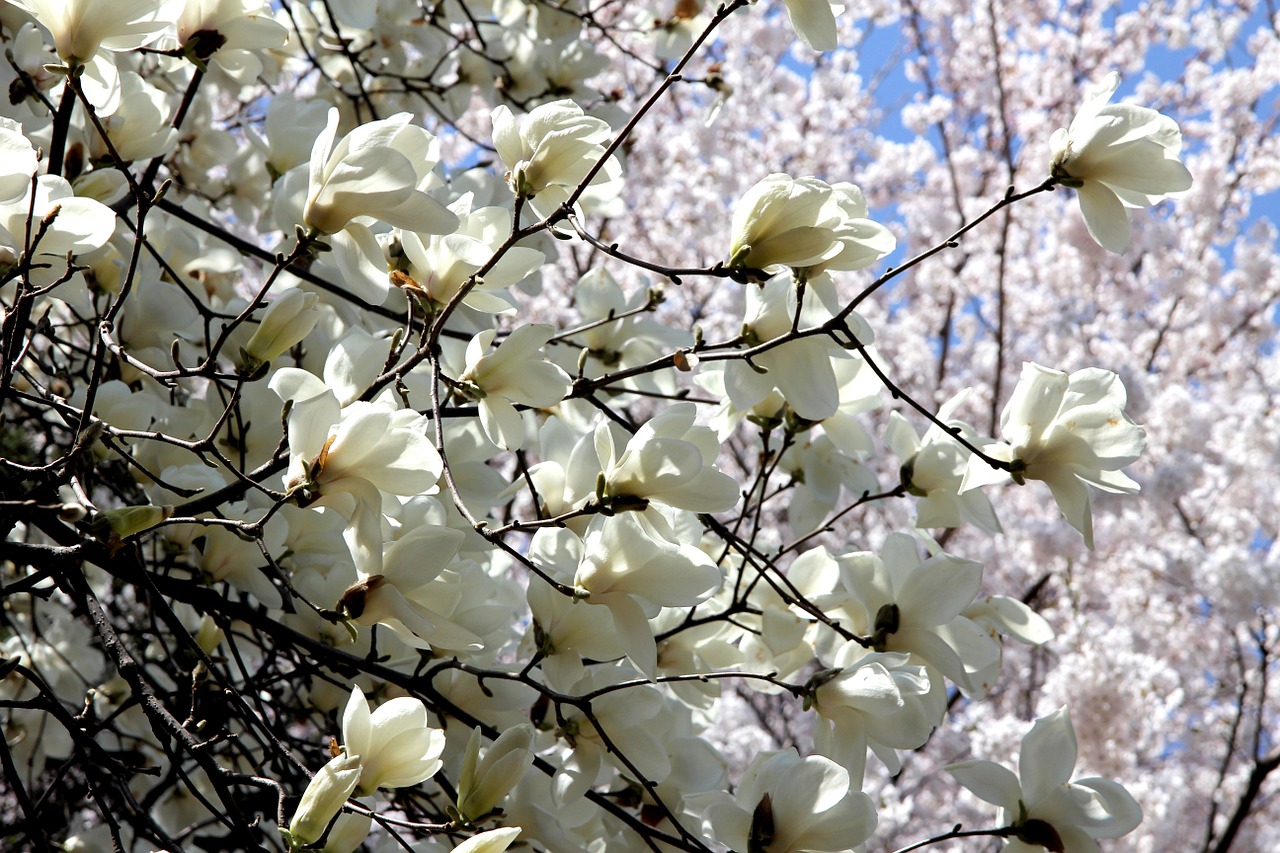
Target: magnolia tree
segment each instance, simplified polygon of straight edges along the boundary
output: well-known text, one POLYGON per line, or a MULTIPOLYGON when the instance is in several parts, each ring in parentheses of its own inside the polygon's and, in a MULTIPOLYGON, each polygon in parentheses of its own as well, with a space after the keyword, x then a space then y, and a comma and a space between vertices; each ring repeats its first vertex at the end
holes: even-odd
POLYGON ((1263 4, 950 2, 502 0, 12 0, 0 6, 9 99, 0 122, 2 652, 0 790, 6 847, 37 850, 805 851, 1276 850, 1280 553, 1280 365, 1275 350, 1280 20, 1263 4))

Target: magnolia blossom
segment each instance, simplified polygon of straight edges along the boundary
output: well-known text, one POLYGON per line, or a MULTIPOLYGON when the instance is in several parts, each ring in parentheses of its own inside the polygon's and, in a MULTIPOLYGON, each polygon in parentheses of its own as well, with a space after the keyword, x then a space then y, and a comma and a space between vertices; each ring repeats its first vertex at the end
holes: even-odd
POLYGON ((595 445, 604 480, 603 496, 617 500, 631 498, 660 503, 697 512, 715 512, 730 509, 739 499, 739 486, 735 480, 713 466, 719 448, 714 435, 709 428, 694 425, 695 407, 688 403, 676 403, 648 421, 620 448, 617 435, 604 421, 595 430, 595 445))
POLYGON ((817 178, 809 177, 796 179, 781 173, 772 173, 744 193, 735 206, 731 225, 732 237, 729 249, 729 265, 766 269, 782 267, 809 267, 834 259, 843 249, 826 217, 832 187, 817 178))
POLYGON ((269 4, 262 0, 186 0, 186 5, 176 22, 176 34, 178 43, 196 63, 214 62, 238 81, 247 82, 257 76, 263 65, 254 52, 284 45, 288 39, 288 30, 271 16, 269 4))
POLYGON ((522 831, 520 827, 501 827, 474 835, 453 849, 453 853, 502 853, 512 844, 522 831))
POLYGON ((343 408, 330 390, 310 397, 297 395, 311 392, 311 382, 299 382, 299 376, 314 378, 304 371, 281 371, 272 376, 270 387, 283 400, 293 402, 288 423, 290 462, 285 478, 286 487, 301 504, 332 506, 352 522, 344 534, 358 566, 370 574, 379 574, 382 561, 382 492, 408 496, 423 494, 434 486, 443 469, 442 460, 427 435, 426 419, 411 409, 396 410, 384 403, 354 402, 343 408))
POLYGON ((651 9, 644 9, 637 16, 637 24, 646 29, 652 42, 655 56, 662 60, 677 60, 687 52, 694 40, 708 25, 711 16, 704 10, 703 0, 675 0, 669 16, 660 16, 651 9))
POLYGON ((430 172, 438 158, 438 143, 428 131, 411 124, 412 114, 405 113, 360 125, 335 144, 339 120, 337 108, 330 109, 326 126, 313 145, 309 171, 309 187, 303 214, 305 224, 323 234, 337 233, 359 216, 370 216, 402 229, 430 233, 447 233, 457 225, 457 218, 421 188, 431 182, 430 172))
MULTIPOLYGON (((1068 522, 1083 535, 1088 548, 1093 548, 1090 484, 1107 492, 1134 494, 1140 486, 1120 470, 1138 459, 1146 447, 1145 430, 1125 414, 1126 392, 1117 374, 1095 367, 1068 374, 1030 362, 1024 363, 1021 377, 1001 415, 1001 433, 1005 441, 988 443, 982 448, 988 456, 1011 464, 1013 481, 1022 484, 1029 479, 1045 481, 1068 522)), ((1004 480, 1007 473, 972 455, 960 491, 1004 480)))
MULTIPOLYGON (((583 659, 612 660, 624 655, 612 613, 608 607, 594 605, 566 596, 536 576, 530 578, 526 594, 533 621, 526 636, 526 648, 543 656, 541 666, 549 685, 557 689, 566 689, 584 676, 583 659)), ((530 545, 530 555, 544 572, 561 583, 571 584, 583 559, 583 542, 573 531, 563 528, 542 528, 535 534, 530 545)))
POLYGON ((379 303, 385 297, 387 274, 385 255, 369 225, 362 220, 369 217, 406 230, 434 234, 449 233, 459 225, 456 216, 425 191, 435 182, 432 170, 439 158, 439 143, 431 133, 410 123, 414 116, 406 112, 358 126, 335 144, 339 120, 337 108, 330 109, 326 126, 314 142, 308 172, 308 188, 301 221, 317 235, 332 235, 327 241, 334 251, 334 258, 348 285, 359 297, 379 303))
POLYGON ((115 154, 125 161, 144 160, 168 154, 178 143, 178 133, 169 124, 170 105, 166 95, 133 72, 125 71, 119 75, 118 101, 111 115, 102 121, 111 142, 110 149, 99 134, 91 135, 89 151, 94 159, 109 160, 115 154))
POLYGON ((413 786, 431 777, 443 766, 439 757, 446 741, 443 731, 429 727, 427 712, 421 700, 411 697, 395 697, 371 712, 362 690, 355 686, 344 709, 342 721, 343 745, 347 755, 359 762, 359 779, 353 790, 356 796, 367 796, 379 788, 395 788, 413 786))
POLYGON ((1099 853, 1098 839, 1118 838, 1134 830, 1143 820, 1142 809, 1122 785, 1097 776, 1070 781, 1077 757, 1077 742, 1066 706, 1036 721, 1022 740, 1018 776, 1003 766, 990 761, 972 760, 951 764, 944 768, 961 784, 982 799, 1000 807, 999 823, 1016 831, 1003 849, 1009 853, 1034 853, 1043 849, 1065 853, 1099 853))
MULTIPOLYGON (((499 156, 508 170, 507 183, 517 196, 525 198, 537 213, 544 217, 550 216, 568 199, 571 192, 603 156, 611 130, 604 120, 585 114, 580 106, 571 100, 559 100, 536 107, 518 122, 506 105, 497 106, 492 112, 493 142, 499 156)), ((611 155, 590 182, 598 190, 608 187, 620 189, 621 163, 611 155)))
MULTIPOLYGON (((1018 599, 1000 595, 993 595, 975 601, 961 614, 984 628, 994 642, 999 643, 1001 637, 1010 637, 1025 644, 1038 646, 1048 642, 1054 638, 1055 634, 1052 628, 1044 618, 1018 599)), ((977 684, 993 685, 998 679, 1001 671, 1002 654, 985 668, 969 676, 977 684)))
POLYGON ((611 518, 603 517, 593 522, 586 536, 582 559, 574 579, 574 587, 588 603, 607 607, 611 613, 619 642, 629 658, 646 675, 653 677, 657 665, 656 648, 648 619, 658 614, 660 606, 687 607, 703 601, 719 587, 722 579, 718 567, 699 549, 658 540, 646 533, 633 513, 625 513, 611 518))
POLYGON ((981 564, 941 552, 922 562, 914 538, 897 532, 887 537, 882 558, 871 552, 855 552, 838 557, 841 581, 855 601, 845 607, 858 613, 854 630, 871 637, 875 651, 907 652, 935 668, 966 691, 984 693, 984 685, 972 683, 970 676, 996 661, 1000 649, 983 628, 961 614, 980 592, 983 570, 981 564))
POLYGON ((511 211, 498 206, 473 207, 475 201, 473 193, 465 193, 447 208, 459 218, 459 227, 452 233, 441 235, 425 235, 406 230, 401 237, 401 247, 409 264, 407 270, 392 274, 392 281, 408 292, 420 296, 432 306, 442 306, 450 302, 470 281, 473 285, 463 298, 463 304, 476 310, 491 313, 509 313, 515 309, 515 300, 505 290, 535 272, 545 260, 543 252, 521 245, 510 247, 486 271, 483 277, 472 280, 472 275, 486 265, 511 232, 511 211))
POLYGON ((458 650, 479 649, 483 644, 481 638, 452 621, 450 611, 458 602, 460 590, 456 584, 447 585, 437 580, 455 558, 463 539, 462 534, 449 528, 424 525, 410 530, 383 551, 380 568, 376 571, 360 571, 361 579, 342 593, 337 609, 355 624, 363 626, 385 625, 410 647, 458 650))
POLYGON ((783 0, 792 25, 800 39, 813 50, 820 51, 834 50, 837 46, 835 14, 844 10, 842 5, 829 3, 829 0, 783 0))
POLYGON ((114 233, 116 221, 111 209, 93 199, 78 197, 65 179, 52 175, 39 175, 33 187, 30 180, 25 181, 27 192, 22 196, 0 205, 0 268, 14 262, 24 253, 42 256, 40 263, 52 264, 50 274, 54 280, 67 271, 65 256, 82 254, 104 246, 114 233), (26 244, 29 229, 31 244, 26 244))
POLYGON ((1129 105, 1107 105, 1120 83, 1119 75, 1113 71, 1090 91, 1068 128, 1058 128, 1051 137, 1051 174, 1064 185, 1077 188, 1081 211, 1090 235, 1103 247, 1118 254, 1126 251, 1129 241, 1128 210, 1149 207, 1170 194, 1190 189, 1193 178, 1179 158, 1183 138, 1174 120, 1152 109, 1129 105))
POLYGON ((56 53, 67 63, 82 64, 95 57, 100 50, 117 52, 134 50, 155 40, 171 27, 183 0, 9 0, 13 4, 30 13, 52 34, 56 53))
MULTIPOLYGON (((655 287, 637 289, 627 296, 606 267, 596 267, 579 278, 574 293, 574 303, 580 317, 582 330, 567 337, 587 351, 587 358, 576 368, 588 378, 646 363, 673 351, 693 344, 692 336, 686 331, 658 321, 641 308, 663 298, 661 290, 655 287)), ((654 393, 675 394, 676 386, 668 374, 646 372, 623 381, 620 386, 654 393)))
POLYGON ((38 162, 36 150, 26 137, 20 124, 12 119, 0 116, 0 204, 21 199, 29 192, 32 176, 37 172, 38 162))
POLYGON ((969 389, 964 389, 945 403, 938 411, 937 420, 948 428, 932 425, 921 438, 899 412, 891 412, 884 440, 901 461, 900 480, 910 493, 918 498, 915 526, 919 528, 941 527, 950 528, 959 527, 965 520, 988 532, 1001 532, 1001 526, 986 495, 976 490, 959 493, 971 453, 956 440, 956 434, 973 444, 980 443, 974 427, 951 417, 969 395, 969 389))
POLYGON ((865 841, 875 829, 877 818, 872 802, 844 767, 819 754, 801 758, 793 747, 779 752, 767 752, 757 755, 745 772, 732 801, 712 804, 705 816, 717 841, 732 850, 759 853, 837 853, 852 850, 865 841))
POLYGON ((806 704, 820 715, 814 727, 814 744, 820 751, 849 770, 851 778, 860 785, 864 776, 867 748, 871 749, 893 774, 902 767, 896 749, 913 749, 923 744, 941 720, 946 705, 946 695, 939 682, 931 681, 924 666, 911 663, 906 654, 872 652, 851 639, 836 652, 832 668, 820 671, 811 678, 806 689, 806 704))
MULTIPOLYGON (((837 365, 841 361, 852 362, 855 357, 827 335, 809 335, 784 342, 751 356, 750 363, 740 359, 728 362, 724 369, 724 390, 734 410, 748 410, 768 400, 776 389, 782 400, 800 417, 812 421, 822 421, 837 414, 843 401, 854 399, 851 392, 863 385, 857 381, 858 367, 853 364, 837 365)), ((760 286, 750 286, 746 289, 744 328, 749 348, 790 334, 796 317, 799 294, 789 275, 779 274, 760 286)), ((801 312, 801 326, 819 325, 831 316, 819 299, 805 299, 801 312)), ((849 326, 863 344, 871 343, 872 332, 864 320, 854 312, 848 319, 849 326)), ((866 400, 865 396, 858 392, 855 399, 866 400)))
POLYGON ((796 178, 775 172, 760 181, 743 195, 734 209, 728 265, 767 269, 772 272, 786 266, 803 272, 806 279, 815 278, 828 269, 847 270, 861 269, 892 251, 897 242, 887 228, 867 218, 868 210, 864 195, 859 188, 847 182, 830 185, 814 177, 796 178))
POLYGON ((886 227, 868 218, 868 205, 861 189, 847 181, 831 185, 831 194, 824 212, 824 223, 832 230, 841 250, 833 257, 807 268, 806 275, 811 279, 828 270, 852 271, 864 268, 890 253, 896 246, 896 238, 886 227))
POLYGON ((610 668, 595 668, 569 689, 570 696, 602 691, 591 701, 589 714, 577 706, 564 706, 557 731, 564 747, 556 762, 560 768, 552 784, 552 796, 557 808, 572 806, 601 777, 608 761, 621 770, 623 755, 648 780, 661 783, 672 772, 672 760, 663 744, 670 735, 672 706, 664 700, 663 693, 654 685, 634 684, 624 690, 604 690, 621 682, 635 682, 638 678, 636 671, 626 663, 610 668))
POLYGON ((517 327, 493 352, 486 352, 497 332, 491 329, 480 332, 469 342, 466 352, 466 369, 459 378, 462 394, 476 398, 484 433, 497 445, 510 449, 519 448, 524 442, 524 422, 512 403, 540 409, 553 406, 563 400, 571 383, 569 376, 559 367, 548 361, 542 350, 555 332, 554 327, 544 324, 528 324, 517 327))

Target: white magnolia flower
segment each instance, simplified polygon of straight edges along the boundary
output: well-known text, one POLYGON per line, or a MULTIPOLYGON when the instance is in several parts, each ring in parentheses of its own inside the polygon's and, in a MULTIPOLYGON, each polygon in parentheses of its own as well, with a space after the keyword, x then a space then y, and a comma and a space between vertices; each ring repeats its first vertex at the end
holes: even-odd
MULTIPOLYGON (((1001 415, 1002 442, 994 442, 982 448, 990 457, 1011 463, 1013 480, 1021 485, 1028 479, 1045 481, 1070 525, 1082 533, 1089 549, 1093 547, 1091 496, 1087 483, 1108 492, 1134 494, 1140 486, 1120 470, 1138 459, 1146 447, 1145 430, 1125 414, 1126 392, 1116 373, 1094 367, 1068 374, 1030 362, 1024 363, 1020 380, 1001 415)), ((1005 480, 1007 474, 975 456, 970 458, 961 491, 1005 480)))
MULTIPOLYGON (((211 526, 202 532, 205 538, 199 562, 202 573, 213 582, 227 581, 237 588, 248 592, 269 608, 279 608, 283 601, 277 586, 265 575, 265 561, 257 540, 238 535, 229 528, 211 526)), ((281 553, 284 549, 285 531, 282 526, 273 525, 263 531, 263 542, 269 553, 281 553)), ((224 510, 225 517, 245 520, 253 515, 244 503, 228 504, 224 510)))
POLYGON ((946 703, 946 694, 940 682, 931 682, 925 666, 911 663, 906 654, 872 652, 851 639, 837 651, 831 669, 821 671, 811 678, 806 689, 806 704, 819 714, 814 729, 814 742, 819 751, 845 767, 856 784, 861 785, 864 775, 867 748, 871 749, 893 774, 902 767, 896 749, 913 749, 922 745, 942 719, 946 703))
POLYGON ((32 178, 38 167, 38 161, 35 149, 26 137, 20 124, 12 119, 0 116, 0 203, 19 200, 29 192, 32 178))
POLYGON ((26 181, 26 194, 0 205, 0 268, 14 262, 24 253, 42 256, 41 263, 52 264, 49 274, 56 279, 66 272, 65 256, 82 254, 102 247, 114 234, 116 219, 111 209, 93 199, 76 196, 70 184, 58 175, 38 175, 33 188, 31 180, 26 181), (48 221, 48 227, 41 227, 42 221, 48 221), (29 229, 31 245, 26 244, 29 229))
POLYGON ((837 39, 835 15, 843 11, 843 5, 833 4, 827 0, 783 0, 792 25, 800 39, 813 50, 822 51, 834 50, 837 46, 837 39))
POLYGON ((974 444, 980 443, 974 427, 951 417, 968 396, 970 389, 964 389, 949 400, 938 410, 937 419, 947 425, 947 430, 932 424, 921 439, 901 413, 891 411, 885 439, 893 453, 901 460, 900 479, 903 486, 918 499, 914 526, 918 528, 954 528, 966 521, 988 532, 1001 532, 1001 526, 986 495, 976 490, 959 493, 971 453, 956 440, 951 430, 959 430, 959 435, 974 444))
POLYGON ((761 180, 740 198, 733 214, 729 264, 776 271, 785 266, 803 272, 806 279, 815 278, 828 269, 849 271, 865 267, 892 251, 897 241, 887 228, 867 218, 868 210, 864 195, 858 187, 846 182, 830 185, 814 177, 793 178, 785 174, 774 173, 761 180))
POLYGON ((697 512, 716 512, 728 510, 739 500, 739 486, 736 480, 713 466, 720 447, 710 428, 694 425, 696 409, 692 403, 676 403, 645 423, 622 447, 608 422, 602 422, 595 432, 595 446, 604 479, 604 496, 608 498, 633 498, 697 512))
POLYGON ((1153 109, 1125 104, 1107 105, 1121 81, 1114 71, 1089 92, 1069 128, 1058 128, 1051 137, 1051 174, 1064 185, 1076 188, 1085 223, 1092 238, 1109 251, 1123 254, 1129 243, 1128 210, 1150 207, 1163 198, 1191 187, 1193 178, 1179 158, 1183 138, 1175 121, 1153 109))
POLYGON ((672 760, 664 745, 672 730, 673 705, 655 685, 635 684, 639 674, 627 664, 607 668, 594 668, 567 691, 571 696, 600 692, 590 703, 590 715, 577 706, 564 706, 556 731, 565 746, 558 756, 549 756, 559 767, 552 784, 552 795, 557 808, 571 807, 601 778, 609 763, 626 775, 637 771, 650 782, 662 783, 672 771, 672 760), (633 683, 627 689, 608 691, 604 689, 623 682, 633 683), (627 756, 635 770, 626 768, 619 756, 627 756))
MULTIPOLYGON (((724 390, 733 408, 744 412, 766 401, 776 389, 788 406, 800 417, 812 421, 824 421, 838 413, 843 402, 852 402, 851 393, 862 385, 855 382, 858 371, 856 364, 837 365, 840 361, 851 362, 856 358, 827 335, 807 335, 778 345, 752 356, 750 364, 741 358, 728 362, 724 369, 724 390)), ((747 287, 743 326, 748 346, 759 345, 790 334, 795 319, 799 294, 789 274, 779 274, 762 285, 747 287)), ((801 315, 801 328, 820 325, 832 316, 820 299, 805 298, 801 315)), ((870 326, 855 312, 848 319, 851 328, 862 343, 869 344, 873 338, 870 326)), ((867 399, 859 393, 856 399, 867 399)))
POLYGON ((729 250, 729 265, 766 269, 811 267, 833 259, 844 249, 832 227, 828 207, 831 197, 831 186, 814 177, 794 178, 782 173, 772 173, 744 193, 735 206, 731 225, 732 237, 729 250))
POLYGON ((854 630, 872 638, 873 648, 879 652, 905 652, 935 668, 967 692, 986 692, 969 678, 998 659, 999 647, 984 628, 962 615, 981 589, 983 565, 941 552, 922 561, 913 537, 895 532, 886 539, 882 557, 867 551, 838 556, 841 582, 861 609, 849 603, 845 610, 856 612, 854 630))
POLYGON ((704 0, 676 0, 671 6, 670 15, 658 13, 648 8, 642 10, 637 16, 637 25, 644 29, 652 42, 655 56, 661 60, 676 61, 688 51, 696 37, 702 33, 711 20, 710 15, 704 11, 704 0))
POLYGON ((333 823, 325 837, 325 842, 319 853, 356 853, 369 833, 372 825, 372 815, 364 812, 342 811, 333 823))
MULTIPOLYGON (((984 628, 995 642, 999 643, 1001 637, 1009 637, 1029 645, 1041 645, 1053 639, 1056 634, 1046 620, 1020 600, 1001 595, 993 595, 976 601, 964 610, 963 615, 984 628)), ((970 675, 974 683, 990 685, 996 683, 1000 675, 1002 660, 1002 654, 983 670, 970 675)))
POLYGON ((262 71, 262 64, 254 52, 283 46, 288 40, 289 31, 272 17, 269 4, 263 0, 186 0, 185 8, 176 21, 176 32, 178 43, 194 61, 201 63, 214 62, 239 82, 249 82, 262 71))
POLYGON ((826 270, 852 271, 866 267, 893 251, 896 246, 896 239, 888 228, 868 218, 868 207, 863 192, 856 186, 846 181, 831 185, 831 195, 825 210, 824 224, 832 230, 841 248, 837 255, 807 269, 806 274, 811 279, 826 270))
POLYGON ((1077 757, 1077 742, 1066 706, 1036 721, 1022 740, 1018 776, 1003 766, 990 761, 972 760, 951 764, 944 768, 961 784, 982 799, 1000 807, 999 823, 1017 831, 1003 849, 1008 853, 1036 853, 1042 849, 1067 853, 1099 853, 1098 839, 1118 838, 1134 830, 1143 820, 1142 809, 1124 787, 1115 781, 1098 777, 1070 780, 1077 757))
POLYGON ((512 403, 538 409, 549 408, 564 399, 573 380, 559 367, 548 361, 542 349, 555 332, 554 327, 544 324, 528 324, 516 328, 492 353, 487 351, 497 332, 491 329, 483 331, 472 338, 466 349, 466 369, 459 378, 462 393, 476 398, 484 433, 496 444, 507 449, 516 449, 522 446, 525 436, 524 421, 512 403))
POLYGON ((446 743, 443 731, 429 727, 426 708, 420 700, 412 697, 396 697, 383 704, 371 713, 363 692, 356 685, 345 707, 342 720, 343 744, 347 755, 357 760, 360 767, 359 778, 354 790, 355 796, 367 796, 379 788, 395 788, 415 785, 433 776, 443 766, 439 757, 446 743))
POLYGON ((661 607, 689 607, 706 599, 719 587, 722 579, 719 568, 698 548, 659 540, 648 534, 632 512, 611 517, 600 517, 593 521, 586 535, 582 558, 574 578, 574 588, 590 605, 604 605, 611 613, 619 643, 628 656, 642 672, 651 677, 656 673, 657 653, 649 618, 657 616, 661 607))
POLYGON ((453 853, 503 853, 519 835, 522 831, 520 827, 503 827, 483 832, 471 837, 453 849, 453 853))
MULTIPOLYGON (((610 608, 592 605, 565 595, 540 578, 532 575, 529 580, 526 594, 533 621, 527 634, 525 648, 542 656, 540 667, 549 685, 556 689, 566 689, 584 676, 583 659, 612 660, 625 656, 610 608)), ((577 534, 566 528, 542 528, 535 534, 530 545, 530 555, 544 572, 561 583, 571 584, 583 559, 583 543, 577 534)))
MULTIPOLYGON (((167 96, 136 73, 125 71, 119 74, 119 99, 111 115, 103 119, 103 125, 109 135, 114 152, 125 161, 138 161, 168 154, 178 143, 178 132, 169 124, 171 108, 167 96)), ((112 151, 97 133, 90 137, 89 153, 94 160, 108 160, 113 156, 112 151)))
POLYGON ((453 622, 450 611, 459 598, 457 585, 448 585, 438 580, 454 559, 463 541, 463 535, 458 531, 443 527, 424 525, 410 530, 383 550, 380 569, 375 572, 360 571, 361 579, 343 593, 337 609, 358 626, 384 625, 409 646, 415 648, 438 648, 458 651, 479 649, 483 644, 482 638, 453 622))
POLYGON ((305 224, 322 234, 333 234, 344 229, 356 217, 369 216, 396 227, 423 233, 448 233, 457 226, 457 217, 423 190, 434 181, 431 171, 439 157, 437 139, 424 129, 411 124, 413 116, 407 112, 358 126, 335 145, 339 119, 338 109, 330 109, 327 124, 313 145, 309 169, 309 185, 303 216, 305 224))
MULTIPOLYGON (((425 299, 431 305, 442 306, 451 301, 475 272, 485 266, 511 232, 511 211, 498 206, 486 206, 473 209, 474 195, 469 191, 448 206, 461 222, 455 232, 443 235, 422 235, 409 231, 402 232, 401 246, 409 265, 406 275, 392 277, 397 285, 425 299)), ((506 313, 516 310, 515 301, 505 290, 535 272, 545 260, 543 252, 519 244, 508 249, 463 298, 463 305, 488 313, 506 313)))
POLYGON ((286 488, 304 505, 331 506, 351 522, 345 535, 357 567, 371 575, 380 573, 382 561, 382 492, 405 496, 421 495, 433 488, 443 469, 442 461, 427 433, 427 419, 411 409, 396 410, 388 404, 356 401, 343 408, 328 389, 311 397, 299 396, 300 388, 311 391, 307 385, 297 382, 298 376, 312 377, 304 371, 279 371, 271 378, 270 387, 282 400, 294 402, 288 421, 290 465, 285 477, 286 488))
MULTIPOLYGON (((526 199, 539 215, 546 217, 555 212, 603 155, 612 130, 604 120, 585 114, 579 105, 570 100, 561 100, 537 106, 517 123, 510 109, 502 104, 492 111, 493 142, 499 156, 509 171, 507 181, 513 192, 526 199)), ((612 155, 591 181, 597 193, 606 186, 616 186, 620 191, 621 163, 612 155)))
POLYGON ((800 758, 793 747, 779 752, 767 752, 757 755, 745 772, 731 802, 716 803, 706 810, 706 818, 717 841, 732 850, 762 853, 836 853, 853 850, 870 836, 877 822, 874 806, 845 768, 820 754, 800 758))
MULTIPOLYGON (((432 171, 439 158, 439 142, 429 131, 411 124, 412 115, 407 112, 358 126, 335 144, 340 115, 335 107, 330 110, 326 127, 315 140, 308 169, 308 188, 300 219, 313 235, 327 235, 324 242, 333 249, 333 258, 349 289, 357 297, 380 305, 386 296, 388 285, 386 256, 372 229, 370 220, 377 220, 403 230, 436 234, 450 233, 459 224, 456 216, 426 192, 437 180, 432 171)), ((279 184, 292 187, 292 180, 288 177, 279 184)))
POLYGON ((878 492, 878 484, 873 471, 847 455, 826 435, 810 433, 808 437, 785 450, 778 466, 779 470, 790 474, 795 483, 791 500, 787 508, 787 519, 793 530, 810 531, 822 525, 838 503, 842 490, 853 496, 878 492))
POLYGON ((183 0, 11 0, 12 4, 32 14, 53 36, 55 50, 64 62, 80 64, 88 62, 101 50, 116 52, 134 50, 155 40, 171 27, 183 0))
MULTIPOLYGON (((645 305, 662 297, 659 288, 638 288, 628 296, 604 267, 596 267, 579 278, 573 297, 583 330, 571 336, 570 341, 588 351, 579 369, 584 376, 592 378, 649 362, 675 350, 693 346, 693 337, 688 331, 653 319, 651 313, 640 310, 645 305)), ((677 388, 670 373, 644 373, 625 380, 615 386, 674 396, 677 388)), ((580 357, 580 351, 571 355, 575 360, 580 357)), ((573 352, 567 348, 562 348, 565 353, 573 352)))
POLYGON ((270 100, 263 126, 265 138, 257 133, 252 126, 245 126, 246 137, 263 156, 273 181, 295 167, 309 162, 315 139, 326 129, 330 107, 326 102, 299 98, 283 90, 270 100))

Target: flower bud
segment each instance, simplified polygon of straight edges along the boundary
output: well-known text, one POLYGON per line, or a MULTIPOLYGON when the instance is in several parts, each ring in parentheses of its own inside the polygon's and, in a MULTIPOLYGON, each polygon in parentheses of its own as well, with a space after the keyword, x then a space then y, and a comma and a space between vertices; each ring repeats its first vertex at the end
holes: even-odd
POLYGON ((323 848, 323 853, 351 853, 358 849, 368 834, 372 823, 372 815, 356 812, 346 812, 339 815, 329 832, 323 848))
POLYGON ((273 360, 304 339, 315 327, 319 319, 318 295, 298 290, 291 290, 268 307, 258 328, 243 349, 244 360, 251 365, 265 363, 273 360))
POLYGON ((521 832, 520 827, 503 827, 478 834, 454 848, 453 853, 503 853, 521 832))
POLYGON ((95 523, 95 527, 105 527, 113 535, 122 539, 156 526, 172 516, 174 511, 172 506, 139 505, 107 510, 95 523))
POLYGON ((195 634, 196 642, 205 654, 211 654, 224 639, 225 635, 223 631, 209 615, 205 613, 202 617, 195 634))
POLYGON ((361 765, 358 756, 339 755, 328 762, 315 774, 304 793, 289 826, 288 833, 291 849, 295 850, 312 844, 324 834, 325 829, 353 791, 361 773, 361 765))
POLYGON ((457 807, 462 819, 468 822, 478 821, 491 812, 497 805, 518 783, 534 758, 530 750, 534 729, 529 725, 521 725, 504 731, 485 754, 483 760, 478 759, 481 739, 479 728, 474 729, 467 747, 459 783, 457 807))

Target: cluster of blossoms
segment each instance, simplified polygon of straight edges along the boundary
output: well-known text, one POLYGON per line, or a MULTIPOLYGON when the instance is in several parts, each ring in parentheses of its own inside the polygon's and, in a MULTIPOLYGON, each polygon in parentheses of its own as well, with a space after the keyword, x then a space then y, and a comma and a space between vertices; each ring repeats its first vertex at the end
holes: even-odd
MULTIPOLYGON (((31 808, 25 788, 82 752, 120 777, 102 802, 128 801, 128 820, 76 807, 65 848, 216 845, 339 852, 409 845, 444 851, 671 849, 843 853, 869 842, 880 820, 868 777, 899 772, 946 721, 955 700, 983 700, 999 683, 1007 639, 1038 648, 1054 640, 1051 624, 1021 599, 988 591, 982 563, 946 550, 955 530, 1003 530, 984 487, 1040 481, 1089 550, 1095 548, 1094 493, 1138 493, 1128 470, 1147 448, 1117 372, 1092 366, 1069 373, 1027 361, 991 437, 966 420, 977 392, 965 388, 937 410, 904 407, 870 307, 896 270, 868 279, 900 244, 854 183, 772 172, 741 194, 715 228, 720 253, 704 268, 635 256, 607 237, 607 222, 636 215, 624 199, 634 130, 658 99, 628 109, 586 87, 606 66, 584 3, 351 1, 271 4, 257 0, 14 0, 0 15, 11 50, 12 116, 0 118, 5 411, 20 449, 3 462, 4 497, 25 513, 7 529, 19 556, 6 570, 5 732, 17 806, 31 808), (652 281, 629 292, 612 274, 634 266, 677 282, 700 276, 737 295, 725 335, 675 325, 652 281), (732 762, 722 719, 730 696, 786 708, 806 737, 732 762), (862 505, 902 499, 912 515, 856 548, 845 518, 862 505), (547 317, 547 295, 563 296, 569 313, 547 317), (268 103, 250 96, 262 84, 280 92, 268 103), (49 679, 61 658, 78 677, 49 679), (245 805, 241 787, 275 796, 245 805), (51 606, 78 618, 49 623, 51 606)), ((1152 109, 1106 104, 1118 82, 1109 77, 1050 140, 1038 190, 1074 188, 1090 235, 1108 251, 1127 250, 1131 212, 1191 187, 1176 123, 1152 109)), ((1066 709, 1038 718, 1023 741, 1020 776, 989 760, 947 765, 957 783, 999 808, 986 832, 1015 850, 1086 851, 1137 828, 1143 811, 1119 781, 1071 778, 1078 754, 1066 709)), ((713 10, 682 2, 636 37, 662 63, 714 33, 743 0, 713 10)), ((809 49, 835 49, 839 7, 823 0, 786 0, 784 13, 809 49)))

